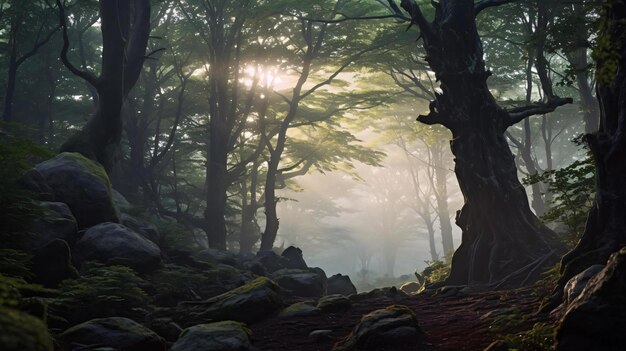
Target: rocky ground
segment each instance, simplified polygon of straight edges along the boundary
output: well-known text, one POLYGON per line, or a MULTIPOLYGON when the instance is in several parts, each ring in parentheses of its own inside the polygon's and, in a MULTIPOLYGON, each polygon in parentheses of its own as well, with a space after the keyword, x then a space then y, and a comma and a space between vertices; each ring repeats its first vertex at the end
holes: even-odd
POLYGON ((64 153, 39 165, 25 175, 21 185, 36 194, 41 211, 21 246, 0 247, 0 349, 4 351, 89 351, 209 351, 418 350, 552 350, 555 326, 559 325, 557 350, 619 350, 626 342, 624 334, 626 309, 623 293, 626 289, 626 248, 614 255, 606 266, 594 266, 571 280, 564 292, 564 303, 551 314, 537 312, 551 291, 549 283, 516 290, 466 294, 459 287, 446 287, 413 295, 394 287, 358 293, 349 278, 343 275, 327 276, 321 268, 308 267, 299 248, 289 247, 279 254, 271 251, 242 255, 198 247, 188 229, 182 228, 172 220, 157 218, 135 208, 111 187, 101 166, 79 155, 64 153))

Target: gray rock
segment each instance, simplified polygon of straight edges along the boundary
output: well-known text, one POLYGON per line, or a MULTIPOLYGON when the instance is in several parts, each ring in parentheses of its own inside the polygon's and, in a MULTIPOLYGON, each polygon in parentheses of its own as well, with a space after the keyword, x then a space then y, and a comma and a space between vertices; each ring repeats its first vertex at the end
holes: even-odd
POLYGON ((66 241, 55 239, 40 249, 36 250, 31 261, 32 265, 31 269, 35 276, 35 282, 41 284, 46 287, 52 288, 56 288, 64 279, 77 278, 79 275, 76 269, 72 266, 70 249, 66 241))
POLYGON ((210 263, 217 264, 221 263, 227 265, 234 266, 237 264, 237 260, 236 255, 230 252, 221 250, 214 249, 208 248, 210 249, 205 249, 195 254, 194 258, 198 260, 203 261, 210 263))
POLYGON ((166 351, 166 345, 164 340, 151 330, 130 319, 119 317, 110 317, 108 318, 94 319, 80 324, 70 328, 58 336, 59 340, 70 349, 77 346, 82 345, 88 346, 94 348, 99 348, 106 347, 115 349, 119 351, 166 351))
POLYGON ((335 313, 344 312, 350 310, 352 307, 351 301, 346 297, 342 295, 337 294, 333 295, 329 295, 321 297, 318 302, 317 308, 323 312, 328 313, 335 313))
POLYGON ((326 294, 326 283, 327 279, 323 271, 312 268, 307 270, 285 269, 278 270, 271 275, 275 279, 279 286, 288 291, 294 296, 311 297, 321 296, 326 294))
POLYGON ((285 318, 302 317, 306 317, 318 315, 320 314, 320 310, 318 308, 307 302, 298 302, 291 305, 284 309, 279 313, 279 317, 285 318))
POLYGON ((280 256, 272 251, 258 251, 256 255, 258 262, 262 264, 265 268, 267 272, 271 273, 285 268, 286 259, 280 256))
POLYGON ((197 325, 186 329, 182 332, 180 338, 172 347, 169 351, 247 351, 251 350, 252 344, 250 338, 251 332, 244 324, 232 321, 225 321, 214 323, 197 325))
POLYGON ((348 275, 337 274, 328 278, 327 287, 327 294, 339 294, 347 296, 358 293, 350 279, 348 275))
POLYGON ((111 188, 109 179, 103 167, 99 164, 86 158, 78 153, 62 153, 53 158, 39 164, 35 168, 43 177, 47 185, 53 189, 55 201, 66 203, 77 220, 79 228, 87 228, 102 222, 119 222, 116 212, 111 199, 111 188))
POLYGON ((309 332, 309 337, 310 337, 317 341, 326 340, 330 339, 332 334, 332 330, 315 330, 310 333, 309 332))
POLYGON ((119 264, 128 266, 139 272, 148 272, 154 270, 162 265, 161 256, 161 252, 157 245, 126 227, 116 223, 103 223, 88 229, 83 236, 77 243, 75 247, 75 257, 78 262, 82 262, 94 260, 107 264, 119 264))
POLYGON ((599 272, 606 266, 602 265, 593 265, 577 275, 571 278, 567 283, 564 288, 564 299, 567 304, 568 305, 572 303, 576 297, 578 297, 585 287, 590 279, 599 272))
POLYGON ((160 241, 160 235, 157 227, 153 224, 148 222, 124 213, 122 213, 119 218, 121 223, 125 226, 131 229, 142 236, 156 244, 159 245, 160 241))
POLYGON ((412 311, 405 306, 394 305, 386 308, 374 311, 362 317, 360 322, 348 337, 335 345, 332 351, 363 350, 373 350, 392 349, 396 345, 405 345, 409 344, 417 346, 424 342, 424 336, 412 311))
POLYGON ((252 323, 257 322, 269 316, 282 307, 282 300, 279 293, 280 289, 277 284, 265 277, 260 277, 242 286, 204 301, 198 302, 184 302, 179 305, 179 314, 187 316, 186 322, 213 320, 233 320, 248 323, 252 323))
POLYGON ((31 169, 22 175, 18 181, 18 185, 24 189, 30 192, 34 195, 35 199, 42 201, 48 201, 52 202, 55 201, 54 190, 46 183, 45 179, 41 173, 35 169, 31 169))
POLYGON ((308 267, 303 257, 302 250, 294 246, 290 246, 282 252, 281 256, 286 259, 284 266, 285 268, 294 269, 304 269, 308 268, 308 267))
POLYGON ((37 247, 41 247, 46 244, 55 239, 60 239, 65 241, 72 246, 78 238, 78 233, 77 222, 70 209, 66 204, 59 202, 38 202, 43 211, 42 217, 35 220, 33 224, 34 240, 33 246, 37 247))
POLYGON ((111 193, 112 201, 114 205, 119 211, 124 212, 129 210, 133 207, 132 206, 128 200, 119 192, 116 190, 112 188, 111 193))
POLYGON ((626 247, 611 255, 605 267, 591 278, 579 296, 572 301, 560 323, 556 333, 557 344, 556 351, 608 350, 623 350, 626 342, 626 293, 626 247))

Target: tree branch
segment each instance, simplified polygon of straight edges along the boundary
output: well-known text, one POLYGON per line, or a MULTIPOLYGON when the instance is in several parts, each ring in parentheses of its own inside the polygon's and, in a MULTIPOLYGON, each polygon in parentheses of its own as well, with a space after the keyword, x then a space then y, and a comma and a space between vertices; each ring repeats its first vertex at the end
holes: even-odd
POLYGON ((493 7, 498 6, 517 1, 518 0, 480 0, 482 1, 478 1, 475 5, 475 14, 476 16, 482 11, 490 7, 493 7))
POLYGON ((545 103, 540 104, 536 104, 514 108, 507 111, 509 115, 508 127, 511 126, 531 116, 540 114, 544 114, 548 113, 553 112, 556 108, 564 105, 573 103, 573 98, 559 98, 557 97, 545 103))
POLYGON ((65 67, 69 70, 75 75, 81 78, 96 88, 100 79, 90 72, 81 70, 74 66, 69 60, 67 56, 70 44, 67 29, 67 24, 64 6, 63 5, 60 0, 56 0, 57 5, 59 9, 59 24, 62 29, 63 35, 63 46, 60 54, 60 58, 65 67))

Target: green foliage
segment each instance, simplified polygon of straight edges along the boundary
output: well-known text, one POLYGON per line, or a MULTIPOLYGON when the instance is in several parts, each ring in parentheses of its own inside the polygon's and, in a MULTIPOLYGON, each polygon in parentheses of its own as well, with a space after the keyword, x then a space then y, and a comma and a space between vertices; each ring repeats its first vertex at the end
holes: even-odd
POLYGON ((139 277, 132 269, 124 266, 111 266, 107 267, 99 264, 93 264, 81 278, 66 280, 61 284, 59 297, 51 301, 50 313, 74 323, 78 323, 94 318, 113 316, 129 316, 134 308, 142 306, 149 299, 143 288, 148 283, 139 277))
POLYGON ((196 240, 193 230, 185 227, 175 222, 169 221, 161 221, 157 223, 157 227, 161 236, 161 249, 167 252, 174 250, 190 251, 193 252, 201 249, 196 240))
POLYGON ((516 351, 516 350, 533 351, 543 351, 554 350, 554 343, 553 339, 554 331, 554 325, 546 323, 535 323, 531 329, 520 333, 511 334, 504 337, 504 341, 510 346, 509 350, 516 351))
MULTIPOLYGON (((592 56, 597 64, 596 78, 599 82, 607 84, 611 82, 617 73, 620 62, 621 45, 623 45, 624 28, 625 24, 614 21, 609 14, 602 17, 600 24, 600 32, 592 56), (621 38, 612 36, 621 33, 621 38)), ((604 10, 607 14, 614 10, 611 8, 615 5, 611 1, 604 4, 604 10)))
POLYGON ((451 263, 451 257, 446 259, 443 261, 427 261, 428 266, 423 270, 422 275, 424 278, 426 284, 431 284, 444 281, 450 273, 451 263))
POLYGON ((38 351, 53 351, 53 342, 46 326, 41 320, 21 311, 12 308, 0 307, 0 345, 2 345, 2 350, 11 351, 25 350, 38 351))
POLYGON ((585 159, 575 161, 567 167, 561 169, 545 172, 525 179, 525 184, 532 184, 536 182, 543 182, 548 185, 548 189, 553 196, 553 200, 550 208, 543 217, 544 221, 562 223, 567 227, 567 234, 564 239, 567 244, 574 245, 583 233, 588 212, 593 202, 595 191, 595 167, 591 158, 589 157, 585 159))
POLYGON ((4 246, 12 246, 23 239, 19 236, 27 231, 29 225, 41 212, 38 206, 32 202, 34 195, 18 186, 18 182, 23 173, 32 167, 37 161, 50 156, 50 152, 46 149, 25 138, 18 138, 2 135, 0 130, 0 239, 4 246))
POLYGON ((153 285, 155 303, 160 305, 173 306, 182 301, 194 300, 198 298, 209 298, 214 291, 214 286, 217 282, 215 276, 211 273, 192 268, 179 266, 172 264, 167 264, 163 269, 159 269, 147 278, 153 285))

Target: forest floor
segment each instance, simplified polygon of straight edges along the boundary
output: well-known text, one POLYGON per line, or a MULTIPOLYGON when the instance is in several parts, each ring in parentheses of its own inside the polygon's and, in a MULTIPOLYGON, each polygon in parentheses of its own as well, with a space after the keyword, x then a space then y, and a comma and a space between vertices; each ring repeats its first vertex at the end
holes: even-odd
MULTIPOLYGON (((467 350, 483 350, 494 341, 500 339, 505 335, 520 333, 531 329, 536 322, 552 323, 548 316, 535 314, 541 302, 549 292, 546 288, 536 286, 521 289, 452 296, 445 296, 426 293, 414 296, 379 297, 353 302, 353 308, 347 312, 289 319, 274 317, 252 326, 254 343, 260 350, 330 351, 335 343, 348 335, 364 314, 395 304, 407 306, 414 311, 421 327, 425 334, 428 345, 418 350, 456 351, 467 350), (309 337, 309 333, 315 330, 333 330, 329 338, 318 340, 309 337)), ((392 351, 417 350, 416 345, 407 345, 406 348, 394 347, 392 351)))

